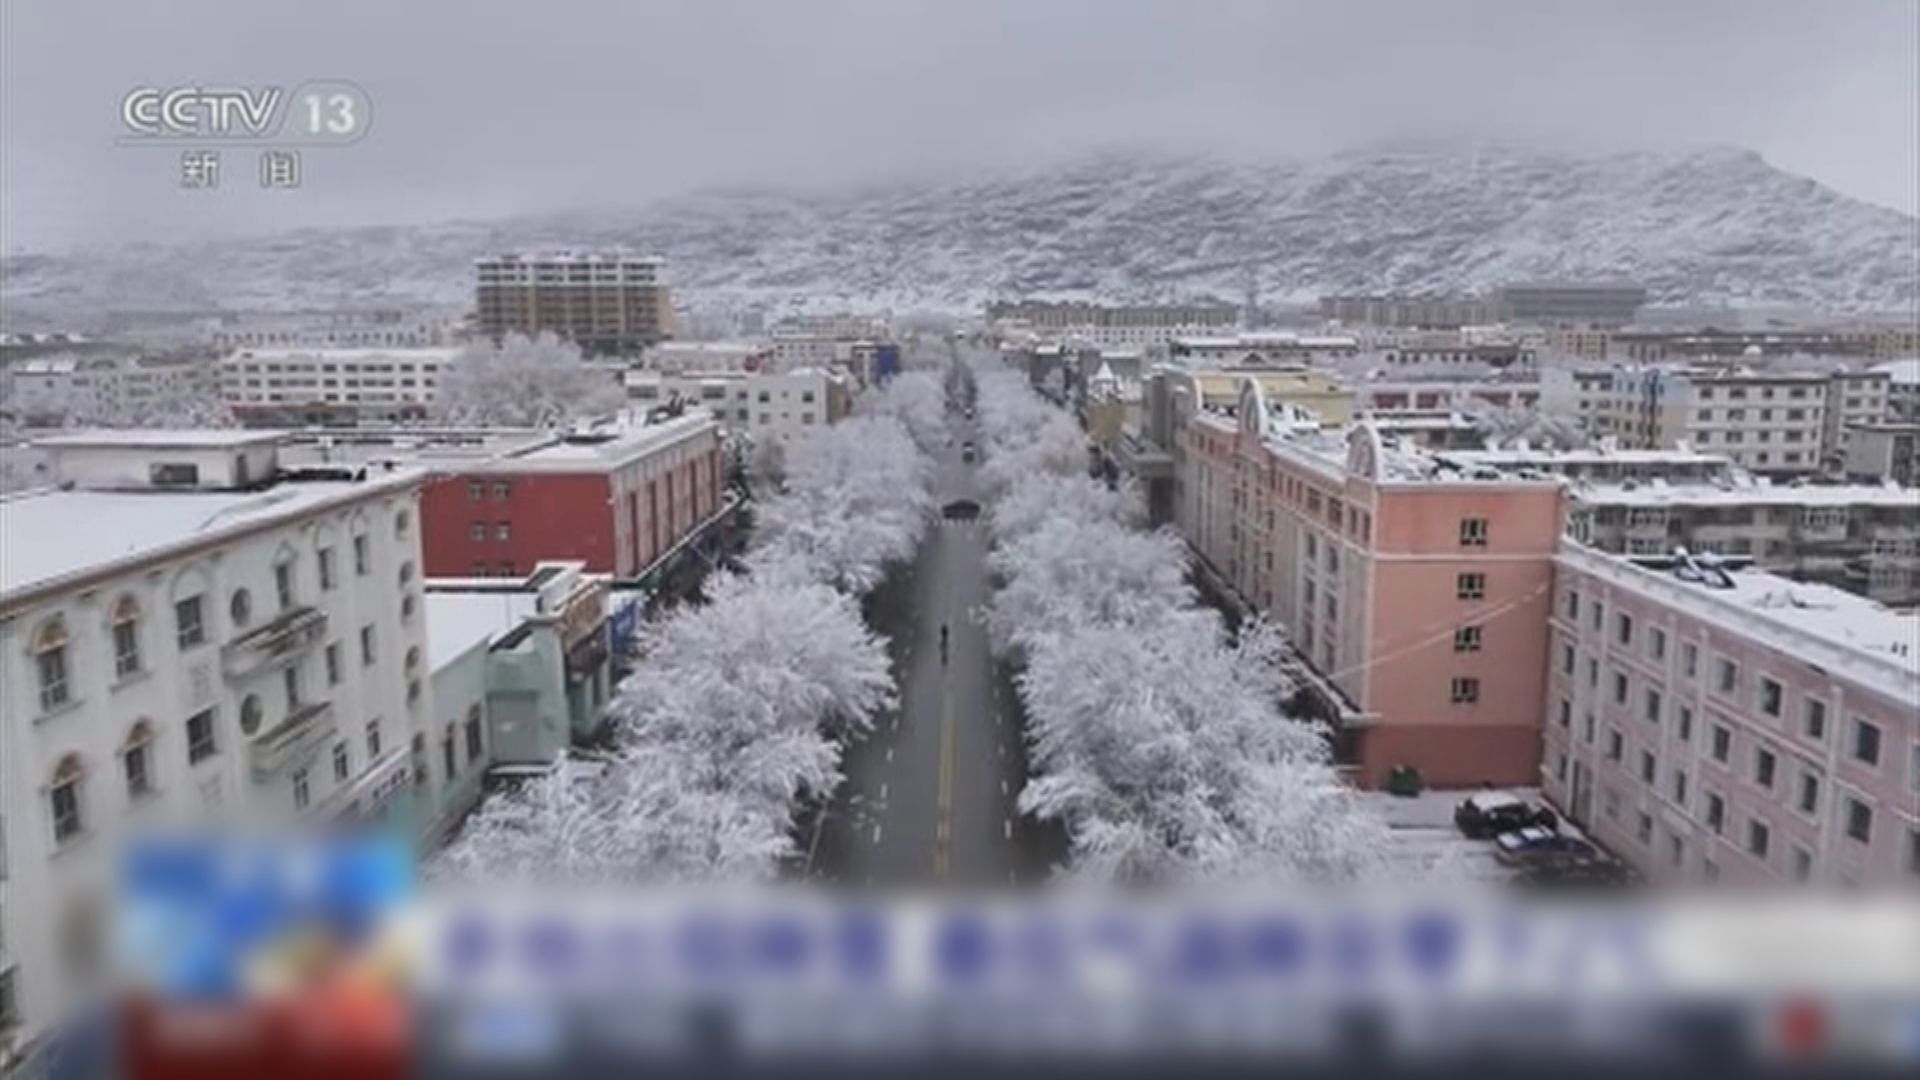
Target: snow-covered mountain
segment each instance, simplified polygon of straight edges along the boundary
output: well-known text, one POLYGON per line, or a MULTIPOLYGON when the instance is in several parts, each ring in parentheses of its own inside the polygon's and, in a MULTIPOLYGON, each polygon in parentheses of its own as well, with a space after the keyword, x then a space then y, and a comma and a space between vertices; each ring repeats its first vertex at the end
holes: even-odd
POLYGON ((1371 150, 1304 162, 1253 165, 1139 155, 1108 155, 1042 171, 982 180, 900 183, 832 194, 708 192, 627 210, 414 226, 317 230, 182 246, 151 245, 6 259, 0 288, 11 310, 232 308, 459 301, 467 295, 473 256, 512 247, 625 245, 666 254, 681 295, 695 303, 882 302, 897 307, 970 308, 995 296, 1142 298, 1207 295, 1239 300, 1251 278, 1264 299, 1306 299, 1329 291, 1473 291, 1524 278, 1626 278, 1643 282, 1660 303, 1800 305, 1838 310, 1904 308, 1916 303, 1915 218, 1860 202, 1733 149, 1585 156, 1523 147, 1451 145, 1371 150))

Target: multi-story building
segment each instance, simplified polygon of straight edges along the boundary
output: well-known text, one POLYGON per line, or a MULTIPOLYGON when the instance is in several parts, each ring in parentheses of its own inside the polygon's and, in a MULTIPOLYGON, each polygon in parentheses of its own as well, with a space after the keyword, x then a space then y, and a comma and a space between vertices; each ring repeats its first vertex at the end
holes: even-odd
POLYGON ((1699 484, 1638 483, 1582 484, 1573 488, 1567 531, 1576 540, 1606 552, 1640 556, 1666 555, 1681 547, 1698 552, 1751 558, 1762 568, 1799 579, 1835 585, 1891 605, 1920 604, 1920 502, 1912 490, 1880 485, 1771 484, 1747 478, 1734 482, 1699 484))
POLYGON ((1260 331, 1218 336, 1173 338, 1166 346, 1167 359, 1177 364, 1214 369, 1241 366, 1265 367, 1356 356, 1361 348, 1358 339, 1345 335, 1306 335, 1282 331, 1260 331))
POLYGON ((1141 304, 1106 305, 1088 302, 1019 301, 988 304, 988 319, 1004 328, 1031 330, 1051 339, 1072 340, 1097 348, 1165 345, 1177 338, 1207 337, 1238 327, 1242 312, 1232 305, 1207 303, 1141 304))
POLYGON ((1532 345, 1517 341, 1468 340, 1458 334, 1422 334, 1391 345, 1380 354, 1388 368, 1415 368, 1443 370, 1450 368, 1484 369, 1489 371, 1532 370, 1536 365, 1536 351, 1532 345))
POLYGON ((725 492, 718 424, 703 413, 670 416, 652 423, 532 438, 508 447, 428 445, 401 452, 398 457, 431 473, 420 502, 424 528, 423 556, 426 573, 435 577, 525 577, 538 562, 579 561, 591 572, 635 579, 733 506, 725 492))
POLYGON ((1829 402, 1829 375, 1820 372, 1653 366, 1615 370, 1613 383, 1611 423, 1605 429, 1627 445, 1648 448, 1671 448, 1683 444, 1726 455, 1742 468, 1760 474, 1793 475, 1816 473, 1822 468, 1829 402))
POLYGON ((761 342, 707 341, 667 341, 649 348, 642 357, 641 366, 647 370, 672 374, 691 372, 701 373, 720 372, 761 372, 777 370, 775 351, 772 344, 761 342))
POLYGON ((171 412, 211 412, 217 401, 217 373, 213 363, 198 357, 140 357, 125 355, 66 355, 20 360, 8 366, 6 407, 22 424, 56 426, 69 422, 127 424, 156 422, 171 412))
POLYGON ((1823 438, 1823 463, 1829 471, 1839 471, 1845 462, 1852 429, 1859 425, 1881 423, 1889 418, 1891 375, 1887 372, 1862 369, 1835 371, 1829 375, 1823 438))
POLYGON ((1705 484, 1733 481, 1737 471, 1726 456, 1687 449, 1657 450, 1622 449, 1611 438, 1603 438, 1594 447, 1577 449, 1513 446, 1472 449, 1435 454, 1443 463, 1462 470, 1490 469, 1508 473, 1553 475, 1603 485, 1628 483, 1705 484))
POLYGON ((693 372, 673 374, 642 370, 627 371, 625 381, 627 397, 638 406, 651 407, 676 400, 706 409, 727 431, 788 441, 819 426, 837 423, 850 412, 852 393, 845 376, 816 368, 770 373, 732 372, 693 372))
POLYGON ((231 314, 218 315, 205 332, 205 341, 222 350, 257 348, 421 348, 454 344, 462 333, 461 319, 455 312, 400 309, 373 309, 231 314))
POLYGON ((430 713, 420 600, 419 473, 378 471, 352 480, 282 470, 274 436, 240 431, 114 431, 61 436, 44 442, 64 487, 0 499, 0 944, 0 970, 17 1002, 10 1024, 0 1025, 0 1056, 25 1051, 75 1004, 101 970, 116 851, 122 838, 142 827, 233 819, 259 823, 367 819, 415 822, 414 759, 430 713))
POLYGON ((1546 413, 1576 418, 1589 433, 1598 437, 1613 434, 1614 413, 1614 368, 1547 365, 1539 374, 1540 386, 1538 405, 1546 413))
POLYGON ((1873 370, 1887 374, 1889 378, 1888 391, 1888 419, 1907 421, 1920 421, 1920 359, 1910 358, 1891 361, 1875 365, 1873 370))
POLYGON ((1897 613, 1853 594, 1686 555, 1644 564, 1572 545, 1558 557, 1541 781, 1545 794, 1588 833, 1657 882, 1752 884, 1791 881, 1850 886, 1915 886, 1920 877, 1920 615, 1897 613))
POLYGON ((1395 766, 1414 766, 1429 785, 1529 784, 1537 774, 1540 739, 1536 701, 1545 684, 1543 625, 1550 600, 1552 561, 1562 527, 1565 482, 1450 470, 1429 455, 1389 446, 1366 424, 1338 433, 1280 418, 1250 381, 1231 412, 1179 405, 1184 420, 1173 448, 1176 522, 1197 554, 1252 608, 1286 628, 1302 662, 1298 670, 1315 712, 1335 726, 1340 757, 1366 786, 1383 785, 1395 766))
POLYGON ((439 385, 461 354, 456 347, 385 348, 350 348, 270 347, 239 350, 219 361, 220 396, 242 422, 255 425, 300 425, 370 421, 393 422, 423 419, 436 401, 439 385))
POLYGON ((1613 333, 1605 328, 1577 327, 1556 327, 1547 331, 1544 342, 1548 355, 1585 362, 1605 362, 1610 358, 1613 333))
POLYGON ((1607 359, 1637 363, 1681 363, 1712 360, 1729 361, 1757 357, 1864 357, 1873 355, 1873 336, 1831 329, 1781 329, 1721 330, 1723 329, 1617 329, 1611 336, 1607 359))
POLYGON ((1386 413, 1404 411, 1466 410, 1481 407, 1528 409, 1537 405, 1541 398, 1541 384, 1531 378, 1509 379, 1425 379, 1373 380, 1357 383, 1353 389, 1357 408, 1369 413, 1386 413))
POLYGON ((1880 483, 1889 481, 1905 487, 1920 486, 1920 469, 1916 469, 1916 444, 1920 444, 1920 421, 1853 424, 1850 429, 1842 468, 1847 481, 1858 483, 1880 483))
POLYGON ((506 254, 476 260, 476 330, 494 341, 513 333, 533 336, 550 331, 573 342, 588 354, 633 356, 673 335, 673 307, 662 258, 611 251, 506 254))
POLYGON ((1319 300, 1319 312, 1324 319, 1350 325, 1414 328, 1451 329, 1494 322, 1496 317, 1495 305, 1487 298, 1471 297, 1372 295, 1323 296, 1319 300))
POLYGON ((1638 285, 1618 283, 1541 282, 1512 284, 1497 290, 1493 305, 1497 321, 1548 326, 1582 326, 1615 327, 1631 323, 1647 300, 1647 291, 1638 285))

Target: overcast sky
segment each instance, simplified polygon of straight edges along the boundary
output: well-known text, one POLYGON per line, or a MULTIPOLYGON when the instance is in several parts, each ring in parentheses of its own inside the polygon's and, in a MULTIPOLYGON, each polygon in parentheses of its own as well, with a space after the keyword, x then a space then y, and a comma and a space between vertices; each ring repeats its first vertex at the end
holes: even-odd
POLYGON ((9 252, 96 241, 314 224, 407 222, 642 201, 706 185, 825 186, 904 175, 1008 169, 1124 144, 1255 157, 1300 157, 1397 138, 1544 138, 1608 148, 1734 143, 1862 199, 1915 212, 1920 0, 1572 0, 1403 0, 1396 2, 1237 0, 322 0, 0 0, 0 241, 9 252), (349 78, 369 91, 378 119, 362 144, 306 154, 301 191, 260 192, 247 160, 231 159, 223 191, 181 191, 175 152, 117 147, 120 99, 134 85, 294 85, 311 78, 349 78))

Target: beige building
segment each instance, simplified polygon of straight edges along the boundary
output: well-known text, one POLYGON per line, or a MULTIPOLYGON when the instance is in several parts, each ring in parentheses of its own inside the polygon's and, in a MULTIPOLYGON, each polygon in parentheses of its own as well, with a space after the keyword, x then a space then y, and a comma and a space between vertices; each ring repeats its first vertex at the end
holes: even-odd
POLYGON ((1830 471, 1844 466, 1852 430, 1855 426, 1881 423, 1890 417, 1891 373, 1866 369, 1835 372, 1830 376, 1823 443, 1823 463, 1830 471))
POLYGON ((513 333, 532 336, 550 331, 579 345, 589 355, 635 355, 673 334, 673 310, 663 259, 615 252, 507 254, 476 260, 476 323, 479 334, 496 340, 513 333))
POLYGON ((816 427, 840 422, 850 411, 853 392, 846 376, 820 369, 806 368, 776 372, 741 372, 671 373, 637 370, 626 373, 626 395, 636 406, 651 407, 677 400, 707 409, 725 430, 762 437, 770 435, 785 442, 816 427))
POLYGON ((1819 372, 1775 372, 1746 369, 1653 366, 1618 370, 1614 373, 1610 431, 1626 445, 1667 449, 1684 444, 1730 457, 1738 466, 1756 473, 1780 475, 1811 474, 1822 468, 1830 377, 1819 372))

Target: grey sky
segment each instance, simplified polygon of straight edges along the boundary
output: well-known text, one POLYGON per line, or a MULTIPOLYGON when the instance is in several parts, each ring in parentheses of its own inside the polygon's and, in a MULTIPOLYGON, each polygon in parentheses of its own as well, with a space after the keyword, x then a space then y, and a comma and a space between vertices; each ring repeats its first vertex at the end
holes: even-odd
POLYGON ((1306 156, 1390 138, 1539 138, 1605 147, 1735 143, 1862 199, 1915 211, 1920 0, 1699 0, 1644 2, 1457 0, 1366 2, 1047 0, 331 0, 285 4, 257 0, 0 0, 0 241, 8 251, 128 237, 176 237, 204 230, 424 220, 642 201, 704 185, 821 186, 896 176, 1017 167, 1118 144, 1268 157, 1306 156), (322 76, 355 80, 372 94, 378 121, 363 144, 308 154, 302 191, 259 192, 238 159, 222 192, 181 192, 174 153, 114 147, 120 97, 134 84, 291 84, 322 76))

